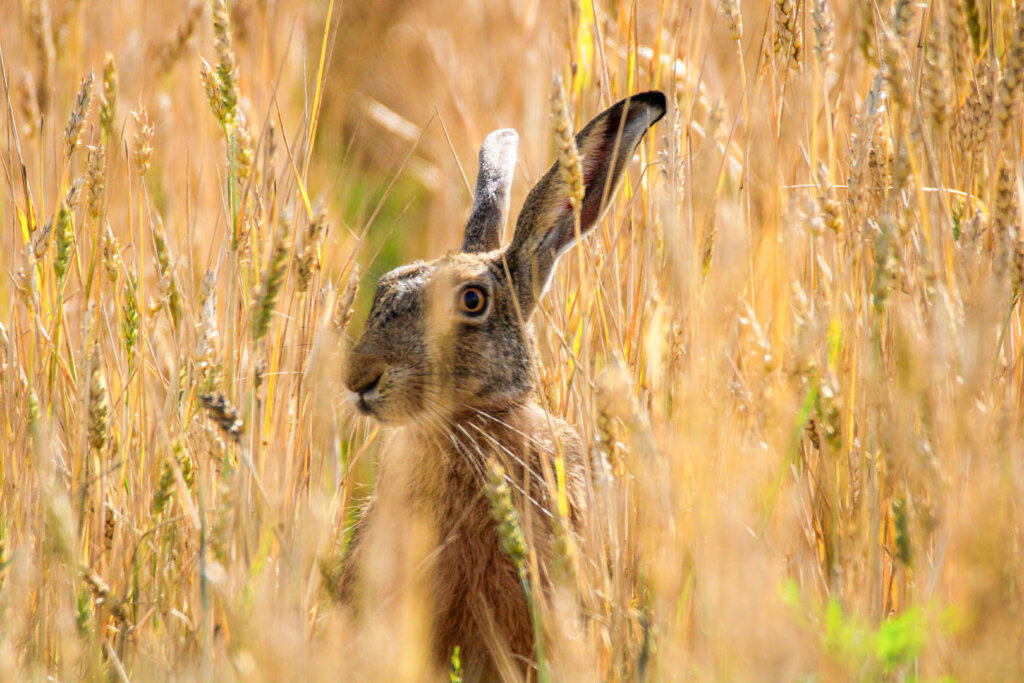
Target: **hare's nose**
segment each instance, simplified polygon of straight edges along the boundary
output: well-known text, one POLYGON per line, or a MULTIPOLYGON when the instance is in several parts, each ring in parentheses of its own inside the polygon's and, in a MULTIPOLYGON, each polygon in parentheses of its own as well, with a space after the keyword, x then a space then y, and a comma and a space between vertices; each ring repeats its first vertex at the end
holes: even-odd
POLYGON ((361 352, 358 347, 350 352, 347 362, 345 385, 352 392, 360 394, 370 391, 376 387, 385 369, 384 364, 377 356, 361 352))
POLYGON ((350 390, 361 396, 368 394, 374 391, 378 385, 383 373, 380 373, 370 381, 360 386, 350 386, 350 390))

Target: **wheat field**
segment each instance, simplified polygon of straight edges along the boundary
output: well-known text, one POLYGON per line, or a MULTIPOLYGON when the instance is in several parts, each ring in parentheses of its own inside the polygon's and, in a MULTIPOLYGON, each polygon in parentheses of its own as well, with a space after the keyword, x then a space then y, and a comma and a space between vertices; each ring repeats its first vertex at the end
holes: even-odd
MULTIPOLYGON (((658 88, 670 97, 669 113, 644 140, 612 205, 590 239, 567 255, 535 319, 540 373, 537 401, 578 428, 591 457, 592 519, 575 580, 548 594, 536 614, 549 646, 532 680, 1020 680, 1024 675, 1024 363, 1021 96, 1024 85, 1024 9, 1008 0, 782 0, 268 1, 0 0, 3 101, 0 165, 0 680, 424 680, 428 604, 411 604, 393 621, 354 620, 331 596, 348 531, 368 496, 388 430, 354 414, 339 379, 344 353, 365 319, 376 276, 404 262, 457 248, 472 199, 477 147, 489 130, 514 126, 521 138, 512 212, 556 157, 552 94, 559 77, 574 128, 627 94, 658 88)), ((456 657, 443 679, 462 676, 456 657)))

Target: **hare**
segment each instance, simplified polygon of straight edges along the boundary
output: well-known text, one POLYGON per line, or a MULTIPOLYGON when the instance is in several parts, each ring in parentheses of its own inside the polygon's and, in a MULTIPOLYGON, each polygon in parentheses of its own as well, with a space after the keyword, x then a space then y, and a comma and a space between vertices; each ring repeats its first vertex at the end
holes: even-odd
POLYGON ((644 133, 666 113, 666 96, 654 90, 624 99, 597 116, 575 137, 583 169, 584 196, 579 206, 579 224, 556 162, 526 197, 510 244, 501 247, 518 144, 515 130, 493 131, 482 144, 474 201, 460 250, 433 261, 417 261, 381 276, 363 334, 348 356, 344 380, 357 411, 397 428, 383 451, 376 489, 353 532, 338 587, 343 601, 366 610, 380 609, 401 586, 381 586, 383 557, 401 565, 410 524, 429 530, 435 545, 413 573, 428 594, 432 657, 443 668, 459 645, 465 681, 522 678, 534 664, 534 632, 528 601, 513 562, 504 550, 484 492, 488 461, 500 462, 539 565, 540 584, 547 582, 557 505, 553 473, 556 453, 562 453, 570 533, 579 533, 587 506, 585 450, 574 429, 537 405, 530 318, 550 280, 558 257, 597 223, 644 133))

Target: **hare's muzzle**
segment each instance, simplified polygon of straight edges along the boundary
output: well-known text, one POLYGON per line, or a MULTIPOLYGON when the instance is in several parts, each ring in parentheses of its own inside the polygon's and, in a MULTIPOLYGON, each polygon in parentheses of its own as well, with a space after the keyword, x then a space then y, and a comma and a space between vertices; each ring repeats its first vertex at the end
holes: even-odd
POLYGON ((379 383, 383 373, 380 373, 362 385, 351 387, 353 401, 360 412, 368 415, 373 413, 369 404, 376 396, 379 383))
POLYGON ((373 413, 370 403, 378 396, 378 387, 385 369, 379 359, 371 354, 361 353, 358 348, 350 354, 345 380, 345 385, 351 392, 351 400, 360 412, 368 415, 373 413))

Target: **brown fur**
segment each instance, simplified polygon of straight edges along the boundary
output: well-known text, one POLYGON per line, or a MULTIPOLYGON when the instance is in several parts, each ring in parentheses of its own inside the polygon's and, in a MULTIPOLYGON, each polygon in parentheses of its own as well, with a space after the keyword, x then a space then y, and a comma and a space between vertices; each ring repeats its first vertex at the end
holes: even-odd
MULTIPOLYGON (((547 513, 555 509, 543 473, 554 473, 553 456, 556 440, 565 449, 566 487, 574 526, 586 507, 583 453, 577 434, 560 419, 549 425, 548 415, 534 405, 525 405, 490 418, 469 418, 461 425, 475 437, 453 443, 441 435, 415 427, 402 430, 389 442, 376 496, 359 523, 359 541, 375 533, 390 534, 386 523, 375 529, 375 508, 384 505, 426 517, 435 531, 439 551, 429 569, 431 576, 434 638, 433 654, 437 664, 444 666, 456 645, 460 646, 465 680, 497 680, 500 676, 496 655, 507 655, 518 673, 533 657, 533 629, 529 610, 517 572, 497 536, 480 468, 485 457, 499 458, 508 473, 517 509, 523 511, 522 525, 533 530, 531 536, 544 576, 552 558, 552 523, 547 513), (527 461, 534 476, 528 477, 524 467, 506 453, 506 449, 527 461), (525 505, 522 491, 528 491, 534 502, 525 505), (553 425, 556 438, 549 438, 553 425)), ((353 595, 363 543, 355 542, 343 578, 343 594, 353 595)))
MULTIPOLYGON (((574 217, 556 165, 537 183, 524 204, 509 247, 497 249, 507 215, 508 189, 514 167, 516 135, 510 130, 490 134, 481 151, 477 195, 461 252, 395 269, 381 278, 363 336, 349 355, 345 381, 359 410, 385 423, 403 425, 385 447, 376 490, 353 535, 342 578, 341 593, 345 602, 362 605, 368 618, 386 618, 386 605, 404 590, 416 590, 416 575, 424 576, 432 612, 432 655, 437 666, 444 669, 456 644, 461 648, 465 681, 520 677, 533 664, 533 627, 527 598, 514 565, 503 549, 484 492, 486 464, 493 459, 502 465, 530 547, 536 555, 541 587, 546 587, 553 554, 554 457, 563 452, 571 532, 578 531, 586 512, 585 452, 573 428, 535 405, 530 317, 559 257, 575 240, 574 217), (411 527, 431 530, 436 547, 418 572, 397 573, 393 585, 375 563, 380 552, 402 563, 411 527), (459 307, 467 286, 484 296, 488 306, 475 316, 459 307)), ((597 221, 643 133, 666 111, 661 93, 645 93, 616 104, 589 123, 575 139, 583 161, 585 186, 579 234, 586 234, 597 221)))

